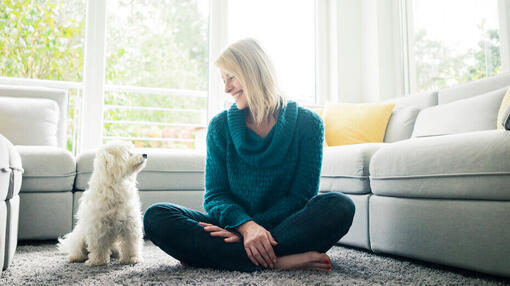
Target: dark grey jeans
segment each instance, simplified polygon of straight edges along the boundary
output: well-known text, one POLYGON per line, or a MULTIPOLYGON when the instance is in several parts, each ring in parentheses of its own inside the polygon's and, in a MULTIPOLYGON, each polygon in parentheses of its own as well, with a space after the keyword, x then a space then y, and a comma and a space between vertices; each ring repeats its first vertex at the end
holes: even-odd
MULTIPOLYGON (((217 221, 210 216, 194 210, 167 203, 157 203, 147 209, 144 215, 144 227, 146 236, 156 245, 173 257, 187 264, 198 267, 207 267, 248 272, 264 269, 263 267, 254 265, 249 259, 242 243, 226 243, 222 238, 210 236, 198 222, 204 222, 218 225, 217 221)), ((274 228, 269 230, 278 243, 274 250, 277 257, 310 251, 326 252, 342 237, 347 233, 352 223, 355 210, 355 206, 350 198, 340 193, 328 193, 315 196, 306 204, 304 208, 287 218, 274 228)))

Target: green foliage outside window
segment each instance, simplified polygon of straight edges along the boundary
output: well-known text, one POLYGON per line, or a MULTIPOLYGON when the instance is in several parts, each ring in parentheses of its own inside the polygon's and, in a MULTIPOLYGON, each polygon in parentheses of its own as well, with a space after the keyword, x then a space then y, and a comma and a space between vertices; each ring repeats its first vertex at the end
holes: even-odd
MULTIPOLYGON (((85 0, 60 1, 42 0, 1 0, 0 5, 0 76, 47 80, 80 82, 82 80, 85 24, 85 0)), ((68 134, 72 135, 78 90, 71 88, 68 92, 69 100, 69 115, 68 134)), ((67 142, 67 149, 72 151, 74 141, 70 136, 67 142)))
POLYGON ((36 0, 32 1, 10 0, 1 0, 0 5, 0 72, 1 76, 66 81, 81 81, 83 68, 84 8, 84 1, 56 1, 36 0))
POLYGON ((450 47, 439 41, 429 39, 425 30, 420 30, 415 33, 415 53, 416 69, 417 87, 419 91, 436 90, 452 85, 451 80, 455 84, 466 82, 496 75, 501 71, 501 64, 499 34, 497 30, 493 29, 485 29, 483 23, 479 27, 482 33, 482 37, 475 48, 470 49, 462 54, 458 54, 450 47))

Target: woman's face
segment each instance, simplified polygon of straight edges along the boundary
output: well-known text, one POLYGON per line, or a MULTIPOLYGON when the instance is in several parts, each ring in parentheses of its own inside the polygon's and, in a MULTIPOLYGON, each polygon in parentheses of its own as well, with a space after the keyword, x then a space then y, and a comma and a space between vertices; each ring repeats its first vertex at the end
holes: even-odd
POLYGON ((225 92, 233 96, 234 99, 236 103, 238 109, 241 110, 247 107, 248 106, 246 97, 244 93, 243 92, 243 88, 239 80, 233 75, 227 72, 222 70, 221 75, 225 85, 225 92))

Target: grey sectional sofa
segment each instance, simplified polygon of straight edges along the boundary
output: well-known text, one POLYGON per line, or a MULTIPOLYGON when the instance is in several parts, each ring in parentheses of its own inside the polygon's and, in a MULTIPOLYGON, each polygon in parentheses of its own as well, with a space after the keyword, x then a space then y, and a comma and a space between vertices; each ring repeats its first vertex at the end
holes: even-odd
POLYGON ((354 200, 356 209, 353 226, 340 243, 368 249, 376 252, 393 254, 503 276, 510 276, 510 168, 510 131, 496 130, 496 118, 501 102, 510 83, 510 73, 473 82, 440 91, 411 96, 395 100, 396 105, 386 131, 385 142, 325 148, 324 155, 320 192, 343 192, 354 200), (393 141, 387 139, 409 134, 409 139, 393 141), (411 126, 410 130, 395 128, 395 126, 411 126), (420 109, 416 116, 412 111, 411 107, 420 109))
MULTIPOLYGON (((376 252, 393 254, 498 275, 510 277, 510 165, 510 131, 495 130, 498 109, 505 92, 510 85, 510 73, 443 90, 409 96, 393 100, 396 104, 388 125, 384 142, 331 147, 325 148, 319 192, 343 192, 353 199, 356 209, 353 225, 348 233, 338 243, 372 250, 376 252)), ((76 160, 68 152, 56 147, 18 147, 25 171, 20 195, 21 199, 19 239, 53 239, 72 229, 72 214, 92 172, 93 150, 79 155, 76 160)), ((201 152, 147 149, 148 163, 138 178, 143 210, 154 202, 168 201, 203 211, 202 203, 205 154, 201 152)))

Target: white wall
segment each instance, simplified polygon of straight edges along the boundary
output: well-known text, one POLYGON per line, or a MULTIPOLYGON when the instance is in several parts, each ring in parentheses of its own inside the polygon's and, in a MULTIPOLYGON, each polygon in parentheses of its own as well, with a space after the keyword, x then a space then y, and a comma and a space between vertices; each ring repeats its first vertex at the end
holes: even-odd
POLYGON ((335 102, 359 102, 359 97, 361 93, 361 53, 360 49, 361 37, 361 1, 339 0, 337 1, 333 0, 330 3, 330 18, 331 22, 330 31, 330 56, 331 60, 330 73, 330 101, 335 102))

